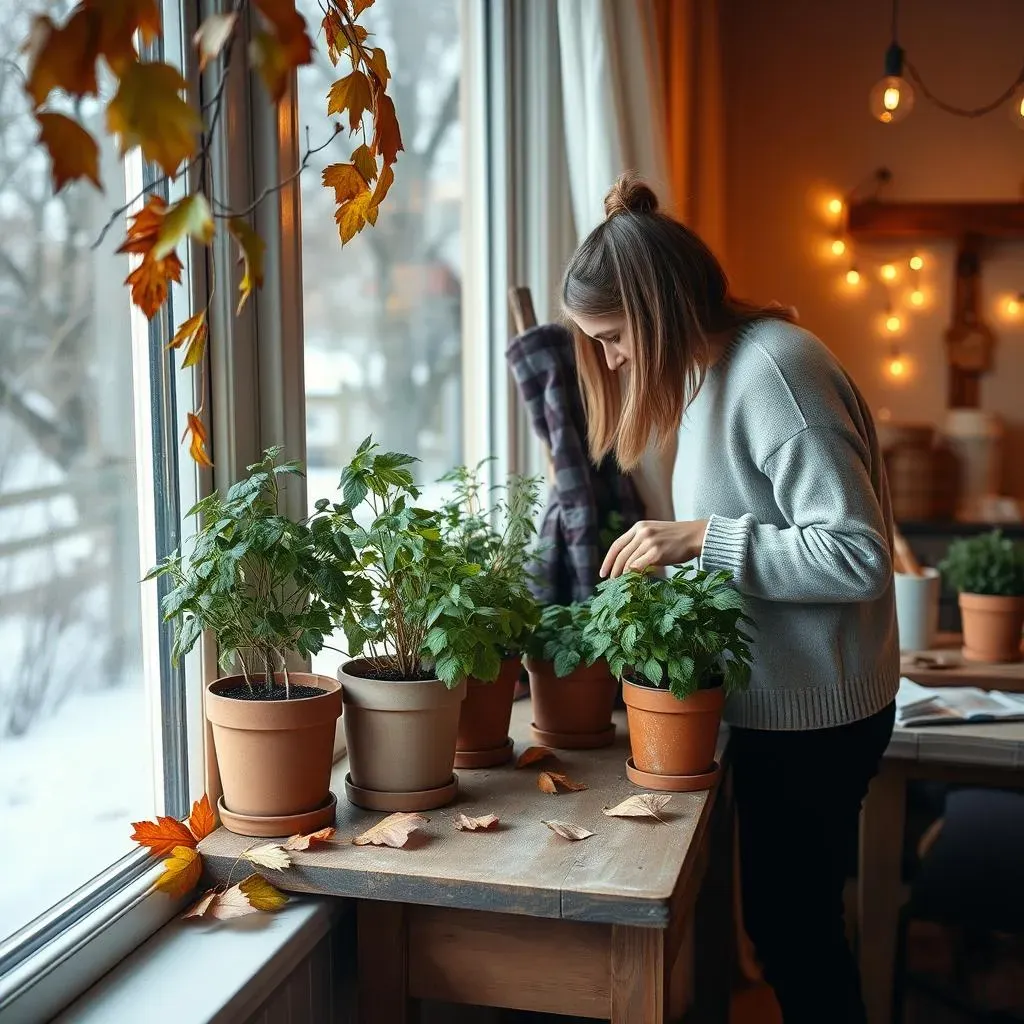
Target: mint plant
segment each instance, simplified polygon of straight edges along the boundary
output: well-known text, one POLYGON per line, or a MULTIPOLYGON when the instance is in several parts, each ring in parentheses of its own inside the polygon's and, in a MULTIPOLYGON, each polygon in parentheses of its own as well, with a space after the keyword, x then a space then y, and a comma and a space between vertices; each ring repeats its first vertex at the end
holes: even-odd
POLYGON ((512 611, 489 604, 494 594, 482 576, 480 564, 471 560, 464 550, 443 540, 441 513, 416 506, 420 493, 408 468, 417 461, 408 455, 384 451, 369 437, 360 446, 339 480, 342 502, 318 501, 311 529, 321 546, 332 545, 342 562, 350 562, 352 575, 361 583, 360 593, 343 604, 337 621, 346 635, 349 657, 366 657, 373 678, 410 680, 438 677, 451 689, 467 676, 493 681, 501 666, 493 637, 509 634, 512 611))
POLYGON ((550 605, 543 608, 539 622, 530 635, 527 645, 527 652, 532 658, 552 662, 556 676, 564 678, 580 667, 592 665, 597 659, 585 634, 592 614, 589 603, 575 603, 570 605, 550 605))
POLYGON ((1024 546, 1005 537, 999 529, 977 536, 955 540, 950 545, 946 557, 939 565, 941 574, 953 589, 962 593, 995 596, 1024 596, 1024 546))
POLYGON ((231 486, 223 498, 216 492, 197 503, 187 514, 199 517, 199 526, 187 556, 178 550, 150 570, 145 579, 168 577, 174 586, 160 601, 164 619, 177 623, 172 654, 175 662, 192 649, 205 629, 212 631, 218 644, 220 666, 227 671, 237 662, 251 692, 258 675, 262 675, 266 695, 273 691, 274 672, 284 673, 286 698, 291 692, 286 659, 291 652, 305 658, 319 651, 332 630, 332 619, 360 589, 348 573, 348 563, 333 545, 322 545, 306 521, 297 522, 280 512, 280 477, 301 472, 298 462, 277 463, 281 447, 267 448, 260 462, 247 467, 249 475, 231 486))
POLYGON ((707 573, 690 567, 664 579, 647 572, 632 572, 600 583, 592 601, 584 638, 593 658, 606 657, 614 677, 643 685, 668 688, 674 696, 682 700, 700 689, 723 685, 727 694, 745 688, 750 679, 750 639, 741 627, 752 622, 742 611, 742 600, 726 572, 707 573))

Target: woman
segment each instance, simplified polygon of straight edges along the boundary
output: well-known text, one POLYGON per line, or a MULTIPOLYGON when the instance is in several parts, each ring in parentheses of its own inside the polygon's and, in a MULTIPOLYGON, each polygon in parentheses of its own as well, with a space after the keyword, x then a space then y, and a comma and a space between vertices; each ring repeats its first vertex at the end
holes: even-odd
POLYGON ((882 460, 869 410, 851 380, 824 346, 779 306, 758 307, 731 296, 722 268, 700 238, 658 210, 657 198, 646 186, 627 175, 607 195, 606 220, 587 237, 569 263, 563 283, 563 303, 574 330, 578 370, 587 408, 590 452, 596 460, 613 450, 623 469, 634 471, 650 516, 615 541, 602 567, 602 576, 698 560, 703 570, 729 570, 756 624, 751 687, 726 703, 739 825, 745 924, 788 1024, 863 1024, 865 1017, 856 965, 845 938, 842 899, 845 878, 855 852, 860 805, 891 735, 899 670, 891 562, 892 518, 882 460))

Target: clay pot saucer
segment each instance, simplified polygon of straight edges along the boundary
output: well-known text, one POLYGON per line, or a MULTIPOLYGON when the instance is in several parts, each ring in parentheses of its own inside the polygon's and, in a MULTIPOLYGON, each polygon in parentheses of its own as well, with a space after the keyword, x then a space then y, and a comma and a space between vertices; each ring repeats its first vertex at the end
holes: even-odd
POLYGON ((614 723, 598 732, 588 733, 561 733, 542 730, 531 722, 531 729, 534 739, 542 745, 557 749, 595 749, 609 746, 614 742, 616 729, 614 723))
POLYGON ((632 755, 626 761, 626 772, 628 780, 643 788, 671 792, 694 792, 711 789, 716 785, 721 773, 721 765, 716 761, 711 769, 705 772, 693 775, 663 775, 641 771, 636 767, 632 755))
POLYGON ((408 792, 377 791, 358 787, 351 782, 351 775, 347 773, 345 779, 346 796, 349 802, 365 809, 392 812, 416 812, 438 808, 451 802, 458 793, 458 778, 454 774, 448 784, 432 789, 408 792))
POLYGON ((500 766, 511 760, 513 755, 513 739, 507 738, 505 745, 487 750, 470 751, 456 750, 454 766, 461 769, 479 769, 500 766))
POLYGON ((287 837, 298 834, 311 832, 334 824, 337 805, 336 796, 331 791, 326 802, 320 807, 311 811, 290 815, 259 816, 235 813, 226 808, 222 797, 218 799, 218 811, 222 824, 231 832, 245 836, 260 837, 287 837))

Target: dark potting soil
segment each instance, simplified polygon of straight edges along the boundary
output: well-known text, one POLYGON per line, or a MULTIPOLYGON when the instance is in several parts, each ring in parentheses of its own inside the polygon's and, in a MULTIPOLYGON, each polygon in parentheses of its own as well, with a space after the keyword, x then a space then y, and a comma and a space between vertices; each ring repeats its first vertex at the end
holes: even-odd
POLYGON ((345 666, 345 671, 357 677, 384 681, 429 681, 437 678, 431 671, 421 671, 410 677, 393 668, 376 668, 370 665, 354 665, 350 663, 345 666))
POLYGON ((240 684, 229 689, 218 691, 218 695, 226 698, 250 701, 279 701, 289 699, 300 699, 321 696, 325 691, 316 687, 305 685, 291 685, 286 692, 285 685, 276 683, 269 691, 264 683, 260 681, 254 683, 251 690, 245 683, 240 684))

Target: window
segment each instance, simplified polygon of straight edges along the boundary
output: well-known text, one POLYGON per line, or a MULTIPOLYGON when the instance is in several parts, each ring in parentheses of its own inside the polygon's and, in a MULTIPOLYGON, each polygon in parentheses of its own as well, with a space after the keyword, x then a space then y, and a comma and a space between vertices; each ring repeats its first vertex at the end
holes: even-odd
MULTIPOLYGON (((0 631, 0 817, 5 837, 25 837, 5 844, 3 880, 0 884, 0 964, 6 966, 33 942, 25 926, 133 852, 129 822, 162 813, 180 813, 183 765, 164 762, 166 752, 181 760, 181 720, 171 712, 181 674, 168 669, 166 635, 153 600, 139 585, 146 559, 177 544, 178 490, 156 477, 155 465, 176 474, 176 436, 165 437, 155 395, 167 360, 168 320, 147 321, 131 311, 125 282, 129 257, 115 253, 124 236, 124 219, 115 218, 100 245, 95 244, 115 208, 140 191, 142 165, 124 165, 101 129, 107 95, 82 101, 76 112, 100 143, 103 193, 79 182, 54 197, 48 167, 24 93, 22 45, 32 16, 42 8, 61 19, 70 5, 0 0, 0 631), (73 842, 32 841, 58 829, 73 842)), ((128 872, 138 856, 120 865, 128 872)))

